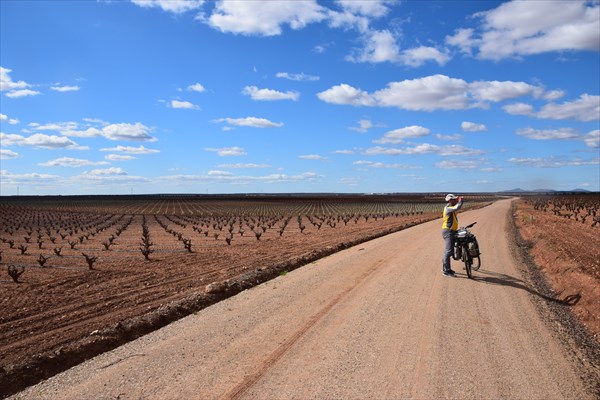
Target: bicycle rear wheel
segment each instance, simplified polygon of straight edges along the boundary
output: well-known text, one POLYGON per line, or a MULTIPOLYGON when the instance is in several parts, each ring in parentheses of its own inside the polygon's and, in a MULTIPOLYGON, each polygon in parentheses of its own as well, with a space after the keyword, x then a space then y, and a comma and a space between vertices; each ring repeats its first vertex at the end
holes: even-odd
POLYGON ((472 268, 473 271, 478 271, 481 265, 481 263, 480 256, 476 256, 478 257, 473 257, 472 268))

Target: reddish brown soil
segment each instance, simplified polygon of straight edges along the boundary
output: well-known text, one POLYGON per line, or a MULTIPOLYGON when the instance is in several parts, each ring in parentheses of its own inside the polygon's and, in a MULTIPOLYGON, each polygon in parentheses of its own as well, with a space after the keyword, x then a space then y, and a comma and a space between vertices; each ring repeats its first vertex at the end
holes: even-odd
POLYGON ((528 242, 529 252, 536 265, 540 268, 554 292, 561 300, 570 305, 570 309, 587 328, 597 340, 600 340, 600 276, 600 226, 592 227, 590 223, 585 224, 565 217, 557 216, 549 211, 534 210, 534 206, 523 201, 518 201, 515 216, 515 221, 524 240, 528 242))
MULTIPOLYGON (((191 223, 185 228, 169 223, 193 241, 192 254, 185 250, 183 244, 161 227, 151 215, 147 217, 154 249, 148 262, 138 249, 142 232, 142 215, 136 215, 132 223, 107 251, 103 251, 103 242, 114 232, 113 228, 100 233, 70 250, 68 239, 57 238, 55 245, 46 240, 41 250, 33 238, 25 255, 21 255, 17 243, 12 249, 2 244, 3 270, 8 263, 28 265, 18 284, 12 282, 4 270, 0 279, 0 385, 0 396, 17 390, 105 351, 260 282, 351 245, 438 217, 438 213, 381 218, 337 223, 335 228, 324 224, 319 230, 305 219, 306 228, 302 234, 297 223, 292 221, 280 237, 277 225, 263 233, 259 241, 247 227, 243 237, 236 231, 230 246, 224 242, 225 229, 217 241, 213 236, 214 230, 207 236, 194 231, 191 223), (40 254, 52 255, 54 247, 63 247, 61 256, 52 256, 43 268, 36 263, 40 254), (82 252, 99 256, 93 271, 87 268, 82 252)), ((23 243, 23 235, 19 232, 12 235, 23 243)))

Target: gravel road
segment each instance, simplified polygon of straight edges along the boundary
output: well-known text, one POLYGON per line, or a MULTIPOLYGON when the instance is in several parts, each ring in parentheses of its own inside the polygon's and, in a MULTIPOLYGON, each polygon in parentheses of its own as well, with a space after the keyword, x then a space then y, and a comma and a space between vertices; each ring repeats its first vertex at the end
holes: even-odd
POLYGON ((443 248, 439 219, 337 253, 235 296, 128 344, 97 357, 13 396, 18 399, 408 399, 458 398, 463 399, 499 398, 522 399, 592 399, 594 394, 586 391, 577 364, 567 354, 553 331, 541 318, 511 256, 506 229, 506 216, 510 209, 510 200, 504 200, 482 209, 459 214, 460 225, 478 222, 472 230, 480 240, 483 267, 475 273, 477 280, 469 280, 458 262, 452 261, 458 277, 450 278, 441 275, 441 256, 443 248))

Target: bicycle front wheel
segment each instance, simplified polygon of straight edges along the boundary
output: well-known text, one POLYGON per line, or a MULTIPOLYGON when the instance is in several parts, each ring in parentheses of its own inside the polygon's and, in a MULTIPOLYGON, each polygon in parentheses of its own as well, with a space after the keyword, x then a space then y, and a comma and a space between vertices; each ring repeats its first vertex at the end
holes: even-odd
POLYGON ((462 258, 464 263, 468 278, 471 279, 472 277, 472 269, 471 271, 473 259, 468 250, 467 246, 463 246, 463 253, 462 258))

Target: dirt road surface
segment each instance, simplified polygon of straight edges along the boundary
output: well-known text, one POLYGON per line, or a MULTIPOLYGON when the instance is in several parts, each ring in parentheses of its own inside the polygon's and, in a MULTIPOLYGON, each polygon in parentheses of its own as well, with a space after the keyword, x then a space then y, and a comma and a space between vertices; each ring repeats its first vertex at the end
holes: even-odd
POLYGON ((595 396, 584 387, 576 363, 564 351, 560 341, 539 315, 511 257, 505 228, 511 200, 504 200, 482 209, 459 214, 460 225, 478 222, 472 230, 479 239, 483 263, 474 280, 469 280, 458 262, 452 261, 458 277, 450 278, 441 275, 441 256, 443 248, 439 219, 337 253, 242 293, 105 354, 99 356, 14 396, 19 399, 330 399, 429 399, 438 398, 587 399, 595 396))

